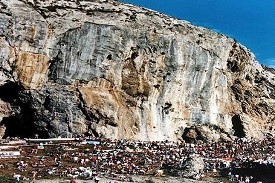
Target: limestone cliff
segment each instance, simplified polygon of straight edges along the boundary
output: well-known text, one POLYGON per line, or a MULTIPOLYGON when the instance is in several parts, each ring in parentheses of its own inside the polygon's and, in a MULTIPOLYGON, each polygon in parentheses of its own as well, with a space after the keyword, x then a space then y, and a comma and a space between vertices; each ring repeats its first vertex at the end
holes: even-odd
POLYGON ((149 140, 207 140, 230 139, 235 136, 262 138, 265 133, 274 134, 275 108, 275 79, 274 70, 262 67, 255 59, 254 55, 246 48, 227 36, 155 12, 110 0, 4 0, 0 0, 0 105, 1 133, 5 136, 17 136, 28 137, 38 133, 42 137, 68 136, 84 134, 114 138, 149 140))

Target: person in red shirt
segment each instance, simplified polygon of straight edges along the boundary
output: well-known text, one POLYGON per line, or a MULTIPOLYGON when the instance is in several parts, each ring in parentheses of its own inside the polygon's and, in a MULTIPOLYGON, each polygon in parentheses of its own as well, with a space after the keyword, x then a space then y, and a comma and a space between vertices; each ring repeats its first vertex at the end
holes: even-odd
POLYGON ((75 178, 72 178, 70 182, 71 183, 76 183, 76 182, 75 178))

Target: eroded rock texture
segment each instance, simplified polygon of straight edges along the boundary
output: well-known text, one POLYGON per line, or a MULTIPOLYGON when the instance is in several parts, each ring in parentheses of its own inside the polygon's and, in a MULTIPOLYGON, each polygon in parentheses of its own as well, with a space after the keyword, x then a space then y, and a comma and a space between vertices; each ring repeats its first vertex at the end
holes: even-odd
POLYGON ((274 70, 262 67, 255 59, 252 53, 244 47, 227 36, 154 12, 109 0, 70 0, 66 1, 52 0, 47 1, 37 0, 0 0, 0 102, 1 136, 16 136, 29 137, 36 133, 43 137, 69 136, 84 134, 113 138, 149 140, 184 140, 188 141, 230 139, 236 137, 249 137, 262 138, 265 133, 274 134, 275 108, 275 87, 274 70))

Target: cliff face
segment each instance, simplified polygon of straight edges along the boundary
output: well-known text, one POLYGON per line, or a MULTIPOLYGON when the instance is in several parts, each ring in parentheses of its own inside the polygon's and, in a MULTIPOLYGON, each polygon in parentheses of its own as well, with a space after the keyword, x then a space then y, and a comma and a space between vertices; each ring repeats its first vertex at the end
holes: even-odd
POLYGON ((103 137, 148 140, 207 140, 230 139, 234 137, 248 137, 263 138, 263 134, 268 133, 274 134, 275 108, 275 76, 273 70, 264 68, 257 62, 251 52, 229 37, 155 12, 109 0, 74 0, 64 1, 52 0, 48 1, 36 0, 0 0, 0 105, 1 133, 6 136, 31 136, 36 133, 41 137, 70 136, 78 134, 90 134, 103 137))

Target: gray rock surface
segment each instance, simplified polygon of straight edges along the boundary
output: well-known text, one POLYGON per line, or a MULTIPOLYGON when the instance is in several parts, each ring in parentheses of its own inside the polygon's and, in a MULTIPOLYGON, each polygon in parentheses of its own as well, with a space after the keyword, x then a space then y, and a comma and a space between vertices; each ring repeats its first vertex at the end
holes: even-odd
POLYGON ((110 0, 70 0, 66 1, 52 0, 47 1, 37 0, 0 0, 0 100, 0 114, 1 124, 6 127, 5 136, 22 136, 27 137, 37 133, 42 137, 70 136, 84 134, 91 134, 102 137, 147 140, 175 140, 188 139, 192 141, 207 140, 231 139, 235 136, 251 138, 263 138, 266 133, 274 134, 275 79, 273 70, 261 66, 250 51, 229 37, 201 27, 196 27, 185 21, 177 20, 159 13, 110 0))
POLYGON ((187 159, 184 166, 184 170, 181 172, 180 172, 182 177, 196 179, 200 178, 204 171, 203 172, 204 166, 204 161, 202 157, 196 156, 194 156, 187 159))

